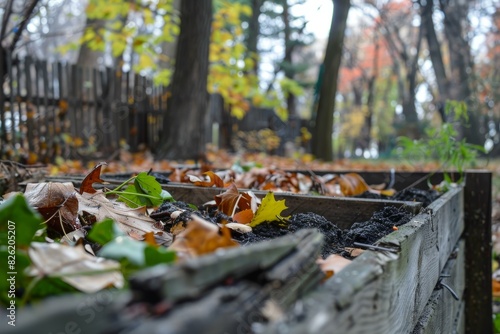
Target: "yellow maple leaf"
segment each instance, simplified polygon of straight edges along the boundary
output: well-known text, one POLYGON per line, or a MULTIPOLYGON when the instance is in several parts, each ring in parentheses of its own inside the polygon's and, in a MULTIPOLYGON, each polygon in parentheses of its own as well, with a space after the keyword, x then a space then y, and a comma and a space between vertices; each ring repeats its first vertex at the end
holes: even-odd
POLYGON ((290 217, 282 217, 281 214, 283 210, 287 209, 287 206, 285 204, 285 200, 276 201, 273 192, 268 192, 262 201, 253 218, 249 225, 252 227, 254 227, 266 221, 273 221, 278 220, 287 219, 290 217))

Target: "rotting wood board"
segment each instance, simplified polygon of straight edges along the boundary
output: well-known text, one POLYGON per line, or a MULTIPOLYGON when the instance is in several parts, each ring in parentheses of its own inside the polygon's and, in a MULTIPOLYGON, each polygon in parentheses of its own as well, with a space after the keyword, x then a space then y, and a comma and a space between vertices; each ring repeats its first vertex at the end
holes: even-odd
POLYGON ((351 333, 409 333, 414 328, 432 293, 445 264, 444 258, 448 258, 461 232, 463 216, 454 214, 462 211, 463 201, 463 188, 456 188, 446 193, 437 201, 398 230, 380 240, 378 244, 398 248, 398 253, 366 251, 349 265, 319 288, 303 299, 304 310, 300 321, 291 319, 271 326, 266 333, 300 333, 309 332, 346 334, 351 333), (460 231, 452 233, 448 231, 456 229, 460 231))

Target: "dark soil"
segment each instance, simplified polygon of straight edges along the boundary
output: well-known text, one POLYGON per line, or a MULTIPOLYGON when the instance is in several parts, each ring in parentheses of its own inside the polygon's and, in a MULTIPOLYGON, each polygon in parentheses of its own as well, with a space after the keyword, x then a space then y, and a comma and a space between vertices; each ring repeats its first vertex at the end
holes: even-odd
POLYGON ((368 191, 362 194, 354 197, 360 198, 379 199, 384 199, 400 201, 422 202, 424 207, 426 207, 440 196, 438 192, 433 190, 424 190, 416 188, 409 188, 401 191, 390 197, 381 195, 368 191))
POLYGON ((322 250, 322 257, 324 258, 331 254, 336 254, 349 255, 344 251, 345 247, 354 247, 354 242, 358 242, 368 244, 372 244, 384 236, 392 232, 394 226, 399 226, 405 224, 411 219, 412 215, 395 207, 389 206, 380 211, 376 212, 370 220, 362 222, 355 223, 350 229, 342 230, 322 216, 312 213, 306 213, 294 214, 290 219, 288 225, 285 226, 280 222, 263 223, 253 229, 251 233, 235 235, 233 238, 243 244, 274 238, 306 228, 315 228, 319 229, 325 238, 322 250))
MULTIPOLYGON (((324 217, 314 213, 301 213, 292 215, 286 222, 282 221, 276 221, 263 223, 253 228, 252 232, 244 234, 233 231, 233 238, 243 245, 264 240, 272 239, 306 228, 317 228, 324 236, 324 244, 322 250, 322 257, 324 258, 331 254, 341 254, 348 257, 345 247, 354 247, 354 242, 358 242, 368 244, 372 244, 384 236, 390 233, 394 230, 394 226, 399 226, 408 222, 411 218, 411 214, 405 211, 389 205, 382 210, 374 213, 371 219, 367 221, 355 223, 350 229, 342 230, 324 217)), ((164 203, 156 212, 151 215, 154 219, 167 221, 166 217, 180 208, 187 211, 177 218, 174 223, 176 223, 180 220, 186 221, 191 213, 195 213, 210 221, 215 224, 230 219, 226 215, 221 215, 215 210, 202 210, 196 211, 183 202, 176 202, 172 203, 164 203)), ((164 229, 169 230, 172 224, 167 224, 164 229)))

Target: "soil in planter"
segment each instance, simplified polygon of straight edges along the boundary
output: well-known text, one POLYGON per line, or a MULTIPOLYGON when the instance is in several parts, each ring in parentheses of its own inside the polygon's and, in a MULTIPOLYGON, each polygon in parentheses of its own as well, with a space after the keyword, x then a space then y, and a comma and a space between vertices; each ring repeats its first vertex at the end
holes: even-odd
POLYGON ((324 258, 331 254, 340 254, 346 256, 345 247, 354 247, 354 242, 358 242, 368 244, 372 244, 386 235, 394 231, 394 226, 399 226, 405 224, 411 219, 412 215, 406 211, 390 206, 377 212, 367 221, 355 223, 350 229, 342 230, 322 216, 312 213, 306 213, 294 214, 289 220, 288 226, 280 222, 263 223, 255 227, 251 233, 235 235, 233 238, 243 244, 275 238, 305 228, 318 228, 325 238, 322 250, 322 257, 324 258))
POLYGON ((437 191, 433 190, 424 190, 416 188, 409 188, 401 191, 397 193, 393 196, 385 196, 374 193, 368 191, 360 195, 354 197, 360 198, 381 199, 386 199, 400 201, 421 202, 424 208, 426 207, 439 197, 440 195, 437 191))
MULTIPOLYGON (((323 248, 321 253, 324 258, 331 254, 340 254, 344 256, 348 256, 345 247, 354 247, 354 242, 358 242, 368 244, 372 244, 384 236, 394 231, 394 226, 399 226, 405 224, 411 219, 412 215, 405 211, 392 206, 388 206, 381 210, 376 212, 369 220, 355 223, 350 229, 342 230, 324 217, 314 213, 302 213, 294 214, 289 218, 287 222, 278 221, 262 223, 253 228, 252 232, 243 234, 233 231, 233 238, 243 245, 255 242, 272 239, 306 228, 317 228, 325 237, 323 248)), ((162 218, 169 217, 171 212, 181 208, 187 211, 175 220, 180 220, 185 221, 189 214, 194 212, 215 224, 228 219, 225 215, 219 214, 216 210, 206 211, 205 210, 195 211, 183 202, 176 202, 172 203, 164 203, 156 212, 151 214, 152 218, 160 220, 162 218)), ((164 227, 168 230, 171 227, 168 225, 164 227)))

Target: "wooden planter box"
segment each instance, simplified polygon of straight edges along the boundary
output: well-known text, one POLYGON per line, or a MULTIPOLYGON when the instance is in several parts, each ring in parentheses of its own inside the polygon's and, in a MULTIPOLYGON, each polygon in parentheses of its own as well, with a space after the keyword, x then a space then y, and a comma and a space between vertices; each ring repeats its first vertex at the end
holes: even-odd
MULTIPOLYGON (((139 274, 131 285, 135 295, 145 293, 143 287, 151 283, 166 286, 157 290, 169 297, 184 289, 191 293, 190 287, 217 281, 222 269, 241 273, 245 266, 254 266, 248 271, 262 270, 267 283, 257 286, 251 282, 238 282, 230 293, 214 286, 202 300, 189 300, 163 317, 130 319, 120 314, 130 297, 130 292, 114 293, 112 300, 104 305, 98 303, 100 294, 75 298, 65 297, 45 302, 42 313, 31 314, 29 309, 19 315, 19 324, 27 330, 45 328, 52 332, 56 314, 64 322, 73 321, 85 332, 96 332, 121 326, 150 333, 218 333, 249 332, 252 323, 259 320, 263 300, 271 298, 286 311, 285 317, 276 322, 258 326, 258 332, 267 333, 492 333, 491 304, 491 172, 469 172, 464 188, 452 189, 423 210, 418 203, 364 199, 357 199, 275 194, 276 199, 285 198, 290 211, 284 213, 313 212, 322 215, 343 228, 351 226, 354 222, 367 220, 376 211, 388 205, 393 205, 416 214, 409 222, 376 243, 391 251, 366 251, 349 265, 324 283, 319 285, 313 273, 290 266, 290 262, 305 260, 296 252, 274 263, 271 258, 281 249, 284 253, 291 246, 316 255, 318 239, 314 233, 306 232, 298 237, 262 243, 260 251, 269 253, 260 260, 250 258, 248 265, 229 260, 232 250, 199 258, 182 265, 158 267, 146 274, 139 274), (89 323, 81 316, 82 304, 92 309, 94 304, 100 308, 89 323), (442 286, 442 282, 452 288, 458 299, 442 286), (287 276, 287 285, 280 285, 280 276, 287 276), (177 288, 168 288, 172 282, 184 282, 177 288), (226 260, 229 264, 225 267, 220 264, 226 260), (176 275, 184 279, 175 280, 176 275)), ((166 185, 166 189, 178 200, 199 204, 212 199, 219 191, 214 188, 196 188, 188 186, 166 185)), ((424 173, 398 173, 396 180, 400 189, 417 182, 417 186, 425 187, 424 173)), ((371 173, 364 176, 368 183, 379 183, 388 173, 371 173)), ((437 173, 434 178, 438 179, 443 177, 437 173)))
MULTIPOLYGON (((290 319, 269 326, 266 333, 436 333, 434 329, 439 328, 442 333, 464 332, 465 326, 464 318, 463 295, 465 284, 465 242, 460 239, 464 229, 463 188, 450 190, 422 211, 419 204, 406 202, 313 196, 275 194, 276 199, 285 199, 290 211, 285 213, 314 212, 324 216, 342 228, 348 228, 355 222, 369 219, 374 212, 387 205, 394 205, 413 212, 420 211, 409 222, 379 241, 377 245, 395 250, 391 252, 367 251, 341 271, 302 299, 302 314, 290 315, 290 319), (455 301, 449 292, 441 290, 434 292, 439 286, 438 281, 448 275, 441 280, 453 289, 460 301, 455 301)), ((165 187, 176 199, 194 203, 204 203, 220 191, 210 188, 194 189, 190 186, 171 185, 165 187)), ((407 185, 414 181, 415 177, 401 178, 407 185)))

